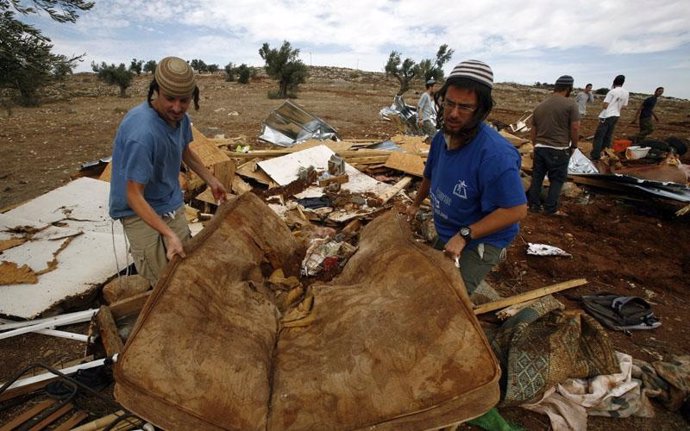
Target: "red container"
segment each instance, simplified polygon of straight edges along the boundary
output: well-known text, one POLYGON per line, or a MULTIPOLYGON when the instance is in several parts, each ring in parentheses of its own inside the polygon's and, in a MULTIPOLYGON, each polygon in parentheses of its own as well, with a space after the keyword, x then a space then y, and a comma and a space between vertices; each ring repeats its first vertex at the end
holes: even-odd
POLYGON ((612 147, 615 152, 621 152, 625 151, 628 147, 632 145, 632 141, 631 140, 623 139, 617 139, 619 140, 614 140, 612 144, 612 147))

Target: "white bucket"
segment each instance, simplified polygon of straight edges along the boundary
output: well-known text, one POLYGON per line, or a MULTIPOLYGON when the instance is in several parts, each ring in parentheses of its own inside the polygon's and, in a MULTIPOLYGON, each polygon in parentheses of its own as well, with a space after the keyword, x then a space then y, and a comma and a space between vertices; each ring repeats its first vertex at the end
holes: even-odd
POLYGON ((650 147, 630 146, 625 150, 625 154, 626 158, 631 160, 643 158, 647 155, 651 148, 650 147))

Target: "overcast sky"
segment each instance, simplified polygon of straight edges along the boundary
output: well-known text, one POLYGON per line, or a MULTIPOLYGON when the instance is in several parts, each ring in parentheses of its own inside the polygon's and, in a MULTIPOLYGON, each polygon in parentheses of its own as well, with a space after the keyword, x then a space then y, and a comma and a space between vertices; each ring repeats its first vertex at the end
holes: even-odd
POLYGON ((90 71, 91 61, 129 64, 132 58, 157 61, 168 54, 189 60, 196 59, 222 67, 229 63, 263 66, 258 50, 264 42, 277 49, 285 39, 298 49, 302 60, 306 65, 336 66, 381 72, 391 51, 395 50, 416 61, 434 57, 439 46, 445 43, 456 52, 446 68, 446 75, 456 63, 466 59, 483 60, 493 68, 496 81, 529 84, 554 81, 562 74, 572 74, 577 88, 591 81, 595 88, 609 87, 616 74, 626 74, 625 88, 635 92, 652 93, 657 86, 665 87, 667 96, 690 99, 690 0, 530 0, 520 1, 502 0, 437 0, 347 0, 184 0, 170 1, 148 0, 98 0, 92 10, 82 13, 76 24, 57 24, 42 16, 22 19, 33 24, 52 40, 56 52, 67 55, 86 54, 85 61, 78 66, 77 71, 90 71))

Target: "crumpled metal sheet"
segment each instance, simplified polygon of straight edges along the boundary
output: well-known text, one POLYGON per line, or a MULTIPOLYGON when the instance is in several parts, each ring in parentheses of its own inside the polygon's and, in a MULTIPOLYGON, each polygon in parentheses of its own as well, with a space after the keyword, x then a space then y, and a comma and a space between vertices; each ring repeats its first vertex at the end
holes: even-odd
POLYGON ((262 125, 262 131, 259 137, 260 140, 284 147, 290 147, 296 144, 310 139, 327 140, 340 140, 335 129, 324 121, 308 112, 290 100, 286 100, 280 107, 271 112, 262 125))
POLYGON ((408 105, 405 103, 402 96, 396 95, 391 106, 382 108, 379 113, 380 117, 389 120, 398 116, 405 128, 405 133, 416 135, 422 134, 418 124, 418 117, 416 107, 408 105))

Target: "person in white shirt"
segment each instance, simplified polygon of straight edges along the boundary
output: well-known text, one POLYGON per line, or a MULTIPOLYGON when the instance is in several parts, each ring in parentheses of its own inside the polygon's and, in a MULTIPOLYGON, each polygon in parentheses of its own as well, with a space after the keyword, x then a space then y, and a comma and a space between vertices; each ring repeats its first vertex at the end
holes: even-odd
POLYGON ((604 100, 603 109, 599 115, 599 124, 595 132, 593 143, 593 148, 590 155, 593 162, 600 159, 603 149, 611 147, 612 139, 616 124, 621 114, 621 110, 628 104, 629 96, 628 91, 622 88, 625 81, 625 75, 617 75, 613 82, 613 88, 607 94, 604 100))

